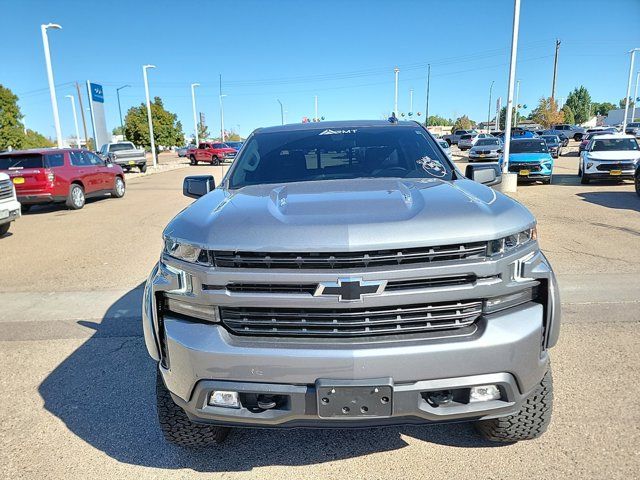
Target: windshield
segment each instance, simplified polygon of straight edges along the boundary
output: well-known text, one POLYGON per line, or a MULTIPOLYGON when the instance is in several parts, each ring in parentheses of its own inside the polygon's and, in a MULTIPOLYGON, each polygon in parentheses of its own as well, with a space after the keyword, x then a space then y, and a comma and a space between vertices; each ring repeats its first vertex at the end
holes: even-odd
POLYGON ((113 152, 136 149, 135 148, 132 143, 119 143, 115 144, 111 144, 109 148, 110 152, 113 152))
POLYGON ((533 139, 529 140, 523 140, 519 141, 511 142, 510 147, 510 152, 515 154, 518 153, 548 153, 547 145, 545 141, 541 139, 533 139))
POLYGON ((484 139, 480 139, 476 142, 476 146, 486 146, 499 145, 500 143, 498 139, 490 139, 486 138, 484 139))
POLYGON ((636 151, 639 149, 638 144, 636 140, 631 138, 621 138, 617 139, 595 139, 591 151, 627 151, 631 150, 636 151))
POLYGON ((444 140, 438 140, 439 145, 443 148, 445 149, 449 149, 450 148, 448 143, 444 140))
POLYGON ((546 142, 548 144, 553 145, 558 143, 558 137, 545 135, 545 136, 540 137, 543 138, 546 142))
POLYGON ((256 133, 248 140, 236 162, 230 176, 230 188, 234 189, 250 185, 308 181, 380 177, 409 178, 438 178, 450 181, 453 177, 453 170, 446 158, 436 147, 432 139, 420 127, 387 126, 341 129, 321 129, 256 133))

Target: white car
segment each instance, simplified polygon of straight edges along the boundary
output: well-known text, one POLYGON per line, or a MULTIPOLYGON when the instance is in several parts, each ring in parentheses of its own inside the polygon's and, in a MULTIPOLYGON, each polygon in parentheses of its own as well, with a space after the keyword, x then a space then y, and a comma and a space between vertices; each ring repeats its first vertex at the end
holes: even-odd
POLYGON ((436 139, 437 143, 439 144, 446 154, 451 161, 453 161, 453 159, 450 147, 447 141, 442 139, 436 139))
POLYGON ((611 178, 620 179, 633 179, 636 167, 640 159, 640 147, 634 135, 605 134, 593 137, 582 152, 579 167, 579 174, 582 184, 587 184, 593 179, 611 178))
POLYGON ((492 135, 483 133, 478 134, 468 134, 461 136, 458 145, 459 149, 464 151, 473 147, 478 140, 484 138, 494 138, 492 135))
POLYGON ((15 220, 21 216, 21 205, 17 200, 15 189, 9 176, 4 173, 0 173, 0 238, 8 232, 11 222, 15 220))

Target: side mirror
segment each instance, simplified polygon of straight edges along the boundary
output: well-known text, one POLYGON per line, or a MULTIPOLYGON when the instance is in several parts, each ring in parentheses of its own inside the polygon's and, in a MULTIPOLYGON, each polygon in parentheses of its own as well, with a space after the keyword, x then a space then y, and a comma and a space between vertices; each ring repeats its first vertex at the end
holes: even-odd
POLYGON ((468 164, 465 171, 465 176, 470 179, 479 183, 489 186, 500 184, 502 180, 502 172, 499 163, 487 163, 485 164, 468 164))
POLYGON ((183 182, 183 194, 188 197, 195 198, 199 198, 205 195, 215 189, 215 184, 214 177, 210 175, 199 175, 195 176, 186 176, 183 182))

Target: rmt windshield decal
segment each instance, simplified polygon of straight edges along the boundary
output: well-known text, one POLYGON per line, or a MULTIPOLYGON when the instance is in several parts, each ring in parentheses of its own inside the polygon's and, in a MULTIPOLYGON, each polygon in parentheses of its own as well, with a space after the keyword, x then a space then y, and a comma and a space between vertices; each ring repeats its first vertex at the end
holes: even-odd
POLYGON ((355 134, 357 131, 357 129, 350 129, 338 130, 328 129, 323 131, 318 135, 327 135, 346 134, 355 134))
POLYGON ((447 173, 445 168, 440 162, 429 157, 425 156, 415 162, 421 165, 424 171, 435 177, 444 177, 447 173))

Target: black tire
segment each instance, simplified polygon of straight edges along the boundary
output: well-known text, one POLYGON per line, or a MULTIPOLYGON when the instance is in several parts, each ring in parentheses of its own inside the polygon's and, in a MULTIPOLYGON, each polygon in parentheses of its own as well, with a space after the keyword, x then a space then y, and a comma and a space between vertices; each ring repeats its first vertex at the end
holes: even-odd
POLYGON ((640 169, 636 174, 634 180, 635 186, 635 190, 638 196, 640 196, 640 169))
POLYGON ((545 432, 551 420, 553 401, 553 383, 550 365, 541 382, 523 403, 520 409, 516 414, 489 420, 483 420, 475 422, 476 429, 489 441, 505 443, 510 443, 538 438, 545 432))
POLYGON ((590 178, 585 174, 583 172, 580 178, 580 183, 583 184, 589 184, 590 182, 590 178))
POLYGON ((195 158, 195 156, 191 155, 190 158, 190 165, 197 165, 198 163, 198 162, 195 158))
POLYGON ((1 224, 0 227, 0 237, 1 237, 8 233, 11 223, 12 222, 6 222, 8 223, 1 224))
POLYGON ((211 163, 212 165, 216 166, 220 165, 220 162, 218 157, 214 155, 212 158, 211 163))
POLYGON ((445 139, 445 140, 448 144, 450 148, 452 144, 452 141, 449 139, 445 139))
POLYGON ((583 135, 579 133, 575 133, 573 139, 576 141, 581 141, 583 135))
POLYGON ((165 439, 169 442, 183 447, 194 448, 198 448, 210 446, 224 441, 230 430, 228 427, 222 427, 209 425, 197 424, 190 421, 183 409, 178 406, 173 400, 168 390, 164 384, 161 374, 157 371, 156 386, 156 395, 158 420, 165 439))
POLYGON ((114 181, 114 188, 111 192, 111 196, 115 198, 121 198, 125 195, 126 189, 124 181, 121 177, 117 176, 114 181))
POLYGON ((145 164, 141 164, 143 165, 139 165, 139 169, 140 173, 145 173, 147 170, 147 165, 145 164))
POLYGON ((69 192, 67 197, 66 204, 67 207, 73 210, 78 210, 83 208, 86 200, 83 187, 80 185, 75 183, 71 184, 69 192))

